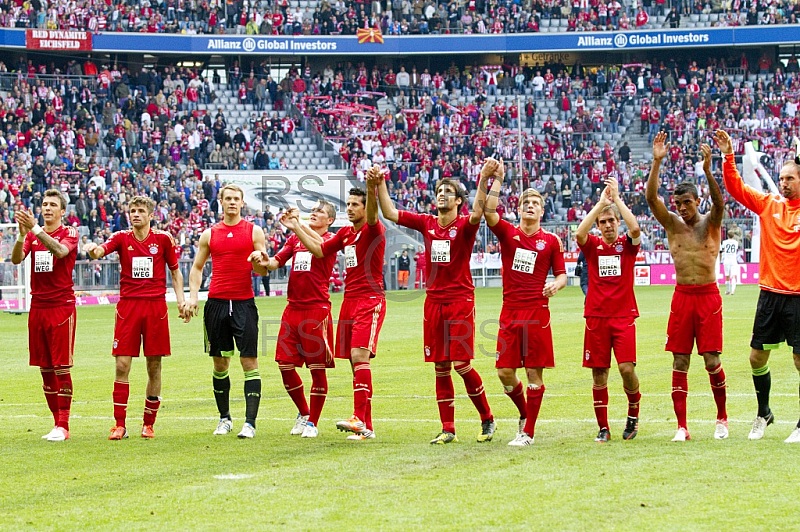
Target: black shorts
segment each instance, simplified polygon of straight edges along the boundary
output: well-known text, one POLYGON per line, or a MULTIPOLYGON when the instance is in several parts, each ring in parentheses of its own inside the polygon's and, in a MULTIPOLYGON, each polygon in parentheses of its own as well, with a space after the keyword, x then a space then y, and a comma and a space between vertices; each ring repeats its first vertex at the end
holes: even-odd
POLYGON ((770 350, 775 349, 784 341, 793 348, 793 353, 800 354, 800 295, 781 294, 765 290, 761 290, 758 302, 750 347, 760 350, 770 350))
POLYGON ((258 351, 259 317, 254 298, 243 300, 230 300, 209 298, 205 304, 203 316, 205 343, 205 351, 211 356, 231 357, 234 353, 234 341, 241 357, 257 357, 258 351))

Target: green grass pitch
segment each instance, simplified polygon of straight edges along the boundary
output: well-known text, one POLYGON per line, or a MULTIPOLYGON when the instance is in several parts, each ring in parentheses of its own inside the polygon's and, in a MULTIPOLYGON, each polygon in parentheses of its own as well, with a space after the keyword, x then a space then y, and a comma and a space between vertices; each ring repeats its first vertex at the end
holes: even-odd
MULTIPOLYGON (((478 337, 478 355, 473 363, 483 378, 499 428, 493 442, 478 444, 479 419, 456 374, 456 422, 460 443, 440 447, 427 444, 440 428, 434 395, 433 365, 422 363, 422 294, 413 292, 392 292, 373 370, 376 441, 350 442, 333 425, 353 412, 350 366, 341 360, 329 374, 329 394, 316 440, 288 436, 296 412, 281 383, 274 359, 274 344, 262 346, 263 395, 255 440, 245 442, 234 437, 243 422, 242 376, 237 360, 232 364, 234 434, 212 437, 217 417, 211 389, 211 363, 203 353, 201 321, 185 325, 172 316, 173 355, 164 362, 162 404, 152 442, 139 437, 146 375, 143 360, 133 361, 128 423, 132 438, 114 443, 105 439, 113 423, 111 393, 115 366, 110 355, 114 317, 113 306, 78 308, 71 441, 55 444, 40 439, 52 426, 37 370, 28 366, 26 316, 0 315, 0 456, 5 468, 0 480, 0 530, 268 530, 277 529, 480 530, 710 530, 797 529, 798 446, 783 444, 798 418, 798 375, 786 346, 772 353, 772 407, 777 420, 760 442, 746 440, 756 407, 747 354, 758 289, 742 285, 734 297, 724 297, 725 343, 723 362, 728 381, 729 440, 713 440, 715 409, 702 359, 693 357, 689 378, 689 427, 693 440, 682 444, 670 443, 676 429, 670 396, 671 356, 663 350, 672 287, 638 287, 638 369, 642 392, 640 432, 635 441, 620 441, 627 407, 619 376, 613 369, 609 383, 612 442, 596 445, 590 370, 582 368, 582 295, 577 287, 568 287, 550 302, 557 368, 545 372, 546 391, 534 446, 518 449, 507 447, 516 430, 516 413, 495 375, 493 352, 502 295, 498 288, 476 291, 477 321, 488 334, 478 337)), ((286 302, 283 298, 258 299, 262 319, 278 319, 286 302)), ((342 298, 333 296, 335 318, 342 298)), ((301 369, 308 393, 309 374, 301 369)))

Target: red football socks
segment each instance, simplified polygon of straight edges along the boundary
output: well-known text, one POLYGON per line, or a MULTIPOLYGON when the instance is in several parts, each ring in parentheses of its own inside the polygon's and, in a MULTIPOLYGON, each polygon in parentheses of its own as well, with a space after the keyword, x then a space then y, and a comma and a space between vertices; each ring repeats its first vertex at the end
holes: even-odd
POLYGON ((686 422, 687 412, 686 408, 688 391, 688 386, 687 373, 683 371, 673 370, 672 377, 672 392, 671 394, 679 428, 687 428, 686 422))
POLYGON ((598 386, 594 384, 592 390, 595 414, 597 419, 598 425, 600 429, 608 429, 609 426, 608 421, 607 406, 608 408, 608 392, 607 385, 598 386))
POLYGON ((322 369, 313 366, 311 368, 312 384, 310 392, 310 403, 309 422, 317 426, 327 396, 328 386, 326 372, 323 365, 322 369))
POLYGON ((73 392, 72 387, 72 381, 69 367, 57 367, 54 372, 58 387, 57 399, 58 401, 58 419, 56 425, 63 428, 68 431, 69 429, 69 421, 72 397, 73 392))
POLYGON ((706 368, 709 375, 713 395, 717 408, 717 419, 722 420, 727 420, 726 403, 726 379, 724 371, 720 363, 713 369, 706 368))
POLYGON ((436 380, 436 397, 443 431, 455 433, 454 416, 454 388, 449 366, 447 369, 435 369, 436 380))
POLYGON ((40 370, 43 382, 43 390, 47 404, 53 416, 55 425, 58 425, 58 414, 59 410, 58 405, 58 385, 54 370, 51 368, 40 368, 40 370))
POLYGON ((480 376, 476 370, 468 363, 454 364, 453 368, 463 379, 467 393, 480 415, 481 421, 491 420, 493 416, 487 400, 484 387, 480 376))
POLYGON ((114 417, 116 421, 116 425, 124 427, 126 422, 127 405, 129 394, 129 382, 114 381, 113 397, 114 417))
POLYGON ((360 420, 366 423, 367 415, 367 411, 372 385, 371 371, 369 363, 359 363, 354 365, 354 376, 353 380, 354 398, 354 415, 360 420))
POLYGON ((538 417, 545 389, 544 385, 538 388, 535 388, 530 384, 527 389, 527 402, 526 423, 524 429, 525 433, 532 437, 534 436, 536 422, 538 417))
POLYGON ((293 401, 297 408, 299 413, 303 416, 309 416, 309 408, 304 395, 303 383, 294 366, 290 364, 288 365, 279 365, 281 376, 285 389, 293 401))
POLYGON ((511 399, 517 408, 521 418, 527 418, 527 413, 525 395, 523 392, 523 384, 520 380, 515 387, 510 391, 505 391, 506 395, 511 399))

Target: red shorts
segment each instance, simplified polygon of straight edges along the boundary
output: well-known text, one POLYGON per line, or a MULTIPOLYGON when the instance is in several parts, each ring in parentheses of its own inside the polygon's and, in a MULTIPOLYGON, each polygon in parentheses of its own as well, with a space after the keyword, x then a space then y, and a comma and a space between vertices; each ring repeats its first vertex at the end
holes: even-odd
POLYGON ((76 316, 76 309, 74 305, 45 308, 31 308, 29 315, 29 365, 47 368, 58 366, 72 366, 73 362, 76 316))
POLYGON ((550 326, 550 315, 548 306, 538 306, 524 310, 507 309, 504 305, 500 315, 495 368, 554 368, 554 360, 552 334, 550 326))
POLYGON ((691 354, 696 340, 698 353, 721 353, 723 345, 722 324, 722 299, 716 283, 705 285, 677 285, 673 295, 667 333, 665 351, 683 354, 691 354))
POLYGON ((334 368, 333 345, 333 328, 330 310, 322 308, 308 309, 301 309, 291 308, 287 306, 282 316, 279 334, 277 338, 276 361, 290 363, 298 367, 323 364, 327 368, 334 368))
POLYGON ((171 355, 168 310, 166 300, 152 300, 120 299, 116 307, 114 338, 112 352, 112 356, 123 356, 138 357, 143 342, 144 356, 167 356, 171 355))
POLYGON ((351 348, 369 349, 372 358, 376 353, 379 334, 385 317, 386 304, 384 299, 345 299, 341 307, 337 329, 335 358, 351 359, 351 348))
POLYGON ((474 327, 475 311, 474 300, 445 303, 431 302, 427 297, 424 304, 424 350, 426 362, 468 361, 474 358, 474 327))
POLYGON ((636 364, 636 330, 634 317, 611 318, 587 317, 585 326, 583 367, 598 368, 610 368, 612 347, 617 364, 631 362, 636 364))

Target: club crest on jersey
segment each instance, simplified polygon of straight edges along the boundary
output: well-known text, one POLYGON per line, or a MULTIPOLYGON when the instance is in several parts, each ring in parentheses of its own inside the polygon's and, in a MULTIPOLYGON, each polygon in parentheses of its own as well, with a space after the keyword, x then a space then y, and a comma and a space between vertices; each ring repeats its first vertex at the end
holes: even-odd
POLYGON ((587 362, 590 358, 590 352, 591 351, 587 350, 585 352, 585 359, 587 362))
POLYGON ((619 253, 620 253, 623 251, 623 247, 622 244, 617 244, 615 247, 615 251, 619 253))
POLYGON ((541 251, 541 250, 545 249, 545 243, 541 241, 538 241, 535 246, 537 250, 541 251))
POLYGON ((118 340, 115 339, 113 342, 113 347, 115 350, 118 346, 118 340))
POLYGON ((453 228, 449 232, 449 237, 451 238, 455 238, 456 234, 457 234, 457 230, 453 228))
POLYGON ((431 352, 430 347, 426 346, 425 346, 424 350, 426 358, 431 356, 431 352))
POLYGON ((158 252, 158 246, 156 245, 151 245, 149 249, 149 250, 152 255, 156 255, 158 252))

